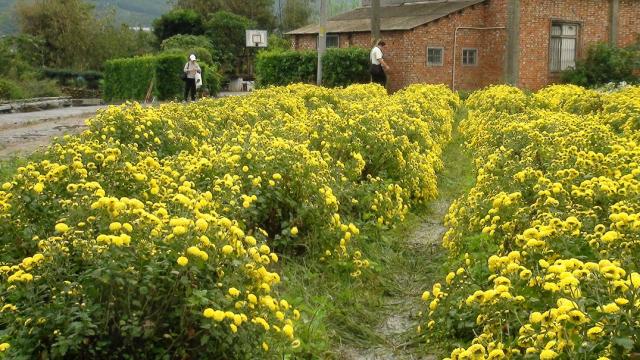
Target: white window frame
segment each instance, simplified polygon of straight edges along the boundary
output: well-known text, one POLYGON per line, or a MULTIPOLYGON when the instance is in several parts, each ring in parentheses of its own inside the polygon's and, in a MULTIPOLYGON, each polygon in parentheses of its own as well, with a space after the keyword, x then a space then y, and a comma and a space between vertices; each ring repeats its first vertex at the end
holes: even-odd
POLYGON ((549 73, 558 73, 576 66, 575 65, 579 54, 579 40, 581 27, 579 23, 575 22, 558 20, 553 20, 551 24, 549 35, 549 73), (573 41, 573 61, 567 60, 563 60, 563 56, 572 50, 562 47, 570 47, 569 42, 573 41), (569 27, 574 25, 575 29, 575 34, 565 34, 565 27, 569 27), (559 48, 554 48, 554 39, 560 40, 559 48), (554 34, 553 32, 555 27, 560 27, 560 34, 554 34), (560 53, 554 56, 554 52, 558 51, 560 53), (562 44, 566 41, 567 45, 562 44), (553 62, 555 58, 557 62, 553 62), (568 64, 563 64, 564 61, 568 64))
POLYGON ((426 51, 426 63, 428 67, 440 67, 444 65, 444 47, 440 46, 427 46, 426 51), (440 50, 440 62, 430 62, 429 57, 429 51, 431 50, 440 50))
POLYGON ((463 66, 477 66, 479 61, 478 62, 479 52, 477 48, 464 48, 463 47, 461 56, 462 58, 461 62, 463 66), (474 60, 474 62, 472 63, 465 63, 465 52, 469 52, 467 51, 471 51, 475 53, 474 60))

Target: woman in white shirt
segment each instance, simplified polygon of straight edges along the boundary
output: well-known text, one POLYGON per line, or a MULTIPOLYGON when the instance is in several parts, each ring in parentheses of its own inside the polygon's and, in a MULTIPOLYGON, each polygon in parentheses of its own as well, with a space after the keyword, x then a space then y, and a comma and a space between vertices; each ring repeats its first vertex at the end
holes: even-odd
POLYGON ((381 48, 385 46, 385 42, 380 39, 376 39, 374 42, 373 47, 370 53, 370 70, 372 81, 386 87, 386 82, 387 80, 385 72, 389 70, 388 66, 385 62, 383 58, 383 54, 381 48))
POLYGON ((196 57, 194 54, 190 54, 189 60, 184 67, 184 72, 186 76, 185 81, 185 86, 184 101, 186 102, 189 97, 189 92, 191 95, 191 101, 195 101, 196 93, 196 74, 201 73, 201 69, 196 61, 196 57))

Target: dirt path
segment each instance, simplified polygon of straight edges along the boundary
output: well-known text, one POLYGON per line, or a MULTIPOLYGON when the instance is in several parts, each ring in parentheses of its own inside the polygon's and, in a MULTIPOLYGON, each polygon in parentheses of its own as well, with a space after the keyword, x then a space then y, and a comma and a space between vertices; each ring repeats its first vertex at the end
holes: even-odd
POLYGON ((403 240, 397 258, 404 258, 405 262, 389 273, 390 277, 387 281, 391 284, 393 290, 382 301, 381 307, 377 310, 382 320, 376 327, 374 331, 380 337, 369 349, 359 349, 345 348, 342 352, 342 357, 347 360, 436 360, 436 356, 424 353, 423 349, 416 345, 414 340, 418 323, 417 314, 423 309, 424 305, 420 298, 422 293, 433 281, 433 270, 443 257, 440 247, 441 240, 446 230, 442 222, 450 204, 450 199, 438 199, 432 203, 412 231, 408 232, 403 240))
POLYGON ((4 159, 16 156, 27 155, 50 144, 53 138, 68 134, 75 134, 81 132, 85 127, 84 122, 90 116, 78 116, 60 119, 40 122, 33 124, 27 124, 23 126, 15 126, 10 128, 0 129, 0 159, 4 159))
MULTIPOLYGON (((347 360, 428 360, 436 359, 442 349, 427 349, 417 335, 417 328, 419 324, 418 313, 425 310, 425 305, 421 298, 422 291, 429 290, 434 282, 441 281, 442 271, 441 266, 447 261, 446 254, 441 245, 446 229, 443 222, 449 207, 454 200, 472 186, 474 182, 472 161, 469 155, 463 151, 463 140, 458 132, 454 130, 453 139, 444 152, 443 157, 445 168, 438 176, 439 197, 430 203, 426 210, 410 217, 404 230, 392 233, 387 241, 391 256, 381 265, 383 269, 380 273, 384 278, 384 295, 377 309, 372 309, 370 318, 380 319, 379 323, 372 325, 371 332, 375 337, 357 345, 348 344, 338 352, 338 357, 347 360)), ((458 115, 458 121, 466 117, 466 112, 463 108, 458 115)))

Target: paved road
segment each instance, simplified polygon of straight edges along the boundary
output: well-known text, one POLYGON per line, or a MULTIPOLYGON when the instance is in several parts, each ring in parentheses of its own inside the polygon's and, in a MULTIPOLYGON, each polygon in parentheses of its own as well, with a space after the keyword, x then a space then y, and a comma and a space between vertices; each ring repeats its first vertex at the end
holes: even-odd
POLYGON ((25 126, 41 122, 76 117, 90 117, 99 109, 107 107, 103 105, 100 106, 72 107, 46 110, 34 112, 4 114, 0 114, 0 130, 25 126))

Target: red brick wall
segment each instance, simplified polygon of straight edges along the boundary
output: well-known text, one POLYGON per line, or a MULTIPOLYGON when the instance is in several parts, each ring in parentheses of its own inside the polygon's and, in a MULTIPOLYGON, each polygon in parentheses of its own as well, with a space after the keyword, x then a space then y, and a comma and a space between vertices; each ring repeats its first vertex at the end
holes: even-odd
POLYGON ((625 46, 632 44, 638 39, 637 37, 640 32, 640 1, 634 0, 620 0, 620 11, 618 23, 619 28, 618 35, 618 45, 625 46))
POLYGON ((578 57, 584 54, 590 43, 599 42, 604 42, 608 41, 609 21, 609 2, 605 0, 521 0, 520 52, 520 62, 519 85, 524 88, 535 90, 539 89, 558 80, 558 74, 552 74, 549 70, 549 54, 550 32, 552 20, 575 22, 580 24, 578 43, 578 57))
POLYGON ((295 50, 316 50, 316 41, 317 35, 311 34, 306 35, 294 35, 293 46, 295 50))
MULTIPOLYGON (((406 32, 403 39, 404 51, 399 51, 399 58, 390 57, 390 63, 400 65, 393 68, 402 70, 402 74, 391 74, 392 79, 390 88, 394 90, 412 83, 443 83, 451 86, 453 76, 454 38, 456 27, 495 27, 506 26, 506 0, 491 0, 425 25, 406 32), (444 48, 443 66, 427 66, 427 46, 444 48)), ((458 33, 455 58, 456 67, 455 72, 455 89, 476 89, 495 83, 502 82, 504 69, 506 36, 506 30, 502 29, 488 30, 460 29, 458 33), (462 53, 464 48, 474 48, 478 50, 477 66, 462 66, 462 53)))

